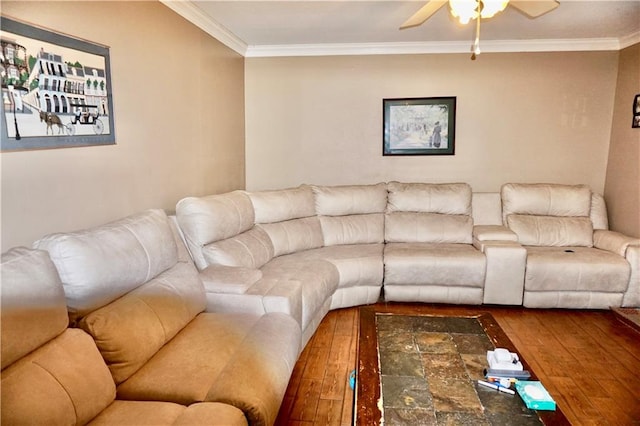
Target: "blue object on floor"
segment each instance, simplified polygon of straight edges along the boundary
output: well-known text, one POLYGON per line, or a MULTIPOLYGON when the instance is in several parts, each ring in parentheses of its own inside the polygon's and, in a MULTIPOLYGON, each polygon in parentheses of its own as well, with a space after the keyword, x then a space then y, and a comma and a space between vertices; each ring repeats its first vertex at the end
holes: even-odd
POLYGON ((350 373, 349 378, 349 385, 352 390, 356 389, 355 388, 356 372, 356 370, 354 370, 350 373))

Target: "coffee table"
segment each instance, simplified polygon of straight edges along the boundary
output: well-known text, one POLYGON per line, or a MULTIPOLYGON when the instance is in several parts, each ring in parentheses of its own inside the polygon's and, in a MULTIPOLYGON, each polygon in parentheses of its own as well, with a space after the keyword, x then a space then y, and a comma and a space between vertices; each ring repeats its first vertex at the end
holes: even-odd
MULTIPOLYGON (((436 314, 429 315, 428 308, 417 307, 409 310, 403 305, 373 305, 360 308, 360 329, 358 353, 358 372, 355 396, 354 423, 360 425, 378 425, 415 424, 526 425, 555 424, 564 425, 570 424, 559 408, 554 411, 536 411, 527 409, 518 395, 510 395, 479 386, 476 381, 483 378, 483 370, 486 366, 486 351, 500 346, 515 352, 515 347, 490 314, 482 311, 450 315, 436 314)), ((533 380, 538 380, 525 361, 521 360, 525 369, 531 372, 533 380)))

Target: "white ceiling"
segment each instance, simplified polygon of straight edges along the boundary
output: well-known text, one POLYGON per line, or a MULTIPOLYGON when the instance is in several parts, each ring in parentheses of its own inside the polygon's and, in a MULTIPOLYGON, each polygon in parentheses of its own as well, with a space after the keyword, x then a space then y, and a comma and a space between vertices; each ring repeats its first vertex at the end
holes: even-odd
MULTIPOLYGON (((344 54, 469 52, 475 29, 474 22, 463 27, 451 18, 446 5, 421 26, 403 30, 398 27, 427 1, 369 1, 365 0, 283 1, 263 0, 259 1, 237 0, 226 1, 206 0, 160 0, 166 5, 244 56, 282 56, 344 54)), ((602 0, 596 1, 560 0, 560 6, 553 11, 536 19, 530 19, 512 7, 481 24, 481 46, 483 51, 557 51, 580 50, 618 50, 640 41, 640 0, 602 0)))

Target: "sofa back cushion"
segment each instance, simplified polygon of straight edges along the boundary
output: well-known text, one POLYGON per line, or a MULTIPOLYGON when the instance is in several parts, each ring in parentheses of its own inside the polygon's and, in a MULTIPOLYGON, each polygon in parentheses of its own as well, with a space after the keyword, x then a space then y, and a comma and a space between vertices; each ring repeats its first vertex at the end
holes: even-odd
POLYGON ((588 217, 566 217, 523 215, 518 215, 512 214, 507 217, 507 225, 511 230, 517 234, 519 243, 523 245, 534 246, 580 246, 591 247, 593 244, 593 229, 591 221, 588 217))
POLYGON ((208 265, 217 265, 232 266, 252 268, 259 268, 273 258, 274 254, 274 249, 270 238, 266 231, 258 226, 256 226, 248 231, 230 238, 212 243, 205 246, 202 251, 205 260, 208 265))
POLYGON ((67 328, 61 334, 14 363, 2 371, 1 388, 2 388, 1 421, 2 425, 85 425, 114 401, 116 393, 115 385, 107 367, 91 337, 79 329, 67 328))
POLYGON ((105 306, 90 313, 80 320, 79 326, 93 337, 112 374, 114 381, 118 384, 127 379, 141 367, 165 344, 171 339, 199 313, 205 309, 206 299, 204 289, 194 265, 190 262, 179 262, 173 267, 141 286, 105 306))
POLYGON ((376 244, 384 242, 384 214, 378 213, 376 214, 362 214, 342 216, 323 216, 319 217, 325 247, 326 246, 353 244, 376 244))
POLYGON ((1 424, 13 425, 32 424, 52 425, 65 424, 85 424, 108 406, 115 398, 115 386, 108 369, 91 337, 81 330, 68 328, 68 319, 63 288, 58 273, 47 252, 19 247, 2 254, 1 277, 1 356, 2 364, 1 385, 1 424))
POLYGON ((385 226, 385 242, 427 243, 447 243, 472 244, 473 221, 471 217, 466 215, 448 215, 429 213, 401 212, 397 212, 387 215, 385 226))
POLYGON ((1 310, 1 363, 2 369, 59 335, 65 330, 68 324, 68 318, 63 288, 56 269, 47 252, 19 247, 2 254, 1 259, 1 310))
POLYGON ((176 218, 197 267, 201 270, 209 266, 203 253, 203 247, 214 242, 230 238, 249 230, 254 226, 254 210, 251 201, 246 193, 242 191, 235 191, 224 194, 201 197, 188 197, 179 201, 176 206, 176 218))
POLYGON ((49 235, 34 243, 35 248, 47 250, 60 275, 63 285, 71 318, 77 318, 108 303, 145 283, 176 264, 178 253, 176 241, 166 214, 161 210, 148 210, 108 224, 82 231, 49 235))
POLYGON ((471 199, 472 195, 471 187, 465 183, 448 183, 442 184, 390 182, 387 186, 388 190, 388 201, 387 212, 390 213, 397 211, 408 212, 418 212, 433 213, 455 215, 471 215, 472 211, 472 203, 471 199))
POLYGON ((592 200, 591 191, 587 186, 581 185, 539 184, 518 184, 510 183, 502 186, 501 193, 504 217, 513 214, 518 214, 542 216, 577 217, 584 216, 588 217, 590 213, 592 200))
POLYGON ((312 188, 306 184, 296 188, 271 191, 262 191, 249 193, 255 212, 255 220, 269 237, 272 244, 274 256, 278 256, 315 248, 322 247, 324 243, 320 223, 315 211, 315 201, 312 188))
POLYGON ((279 256, 316 248, 322 247, 324 243, 323 240, 322 229, 318 217, 315 216, 274 223, 267 223, 259 226, 268 234, 274 250, 274 256, 279 256))
POLYGON ((384 214, 387 204, 387 193, 386 184, 381 183, 373 185, 332 186, 314 186, 313 190, 315 195, 316 211, 319 217, 325 245, 382 243, 384 239, 384 214))
POLYGON ((539 246, 582 246, 591 247, 593 243, 593 225, 591 219, 591 208, 593 201, 591 190, 587 186, 581 185, 539 184, 515 184, 511 183, 503 185, 501 192, 503 208, 503 219, 505 224, 518 235, 518 240, 522 245, 539 246))
POLYGON ((380 183, 371 185, 329 186, 313 186, 312 188, 315 195, 315 206, 317 214, 323 216, 338 216, 379 213, 384 213, 387 205, 387 187, 385 183, 380 183))
POLYGON ((472 244, 473 223, 471 205, 471 198, 472 194, 470 186, 464 183, 444 184, 406 183, 390 182, 388 186, 389 198, 385 220, 385 241, 390 242, 435 243, 451 243, 472 244))
POLYGON ((313 192, 311 187, 307 185, 303 185, 296 188, 268 191, 258 191, 248 193, 254 209, 255 218, 255 222, 259 224, 281 222, 294 219, 315 216, 315 202, 313 192))

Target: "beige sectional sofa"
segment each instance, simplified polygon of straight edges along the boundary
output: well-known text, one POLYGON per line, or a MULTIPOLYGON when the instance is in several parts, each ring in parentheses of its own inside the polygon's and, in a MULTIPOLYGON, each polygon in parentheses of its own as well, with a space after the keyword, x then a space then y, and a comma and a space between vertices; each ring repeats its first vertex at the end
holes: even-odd
POLYGON ((370 185, 330 186, 309 185, 273 191, 241 191, 183 199, 177 204, 174 218, 160 210, 150 210, 89 230, 47 236, 34 243, 34 249, 15 248, 2 256, 2 423, 16 424, 32 416, 49 423, 145 424, 273 424, 296 359, 330 309, 374 303, 379 300, 445 303, 522 305, 530 307, 593 308, 640 305, 640 241, 608 230, 605 201, 583 185, 505 184, 500 193, 473 193, 469 185, 388 182, 370 185), (44 393, 54 395, 57 405, 43 404, 33 411, 44 393))
POLYGON ((500 193, 473 193, 469 185, 463 183, 443 184, 389 182, 372 185, 334 186, 303 185, 297 188, 255 192, 237 191, 226 194, 185 198, 177 204, 176 217, 205 285, 209 309, 228 311, 281 312, 292 314, 301 325, 304 345, 328 309, 372 303, 384 292, 384 300, 446 303, 523 305, 528 307, 595 308, 638 305, 640 286, 639 266, 640 241, 608 230, 604 198, 582 185, 526 184, 505 184, 500 193), (519 224, 524 221, 529 225, 527 232, 538 237, 534 242, 519 224), (559 215, 553 226, 548 218, 559 215))

